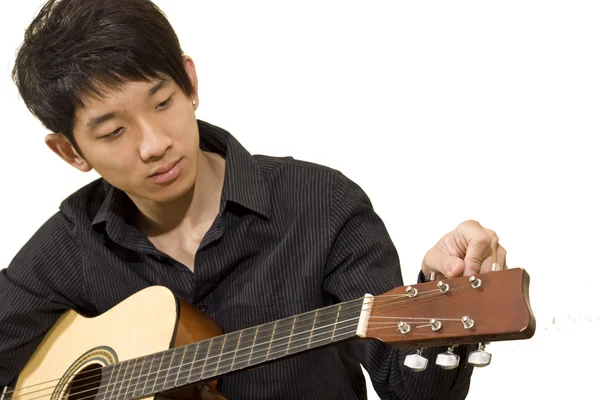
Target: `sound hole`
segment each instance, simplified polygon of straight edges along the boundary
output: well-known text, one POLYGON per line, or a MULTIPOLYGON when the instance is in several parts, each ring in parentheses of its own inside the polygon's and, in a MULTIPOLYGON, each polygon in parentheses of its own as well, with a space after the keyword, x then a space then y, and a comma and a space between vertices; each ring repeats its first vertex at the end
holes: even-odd
POLYGON ((102 365, 98 364, 91 364, 80 371, 71 382, 65 399, 72 400, 84 400, 82 399, 90 400, 94 399, 98 393, 102 378, 102 365))

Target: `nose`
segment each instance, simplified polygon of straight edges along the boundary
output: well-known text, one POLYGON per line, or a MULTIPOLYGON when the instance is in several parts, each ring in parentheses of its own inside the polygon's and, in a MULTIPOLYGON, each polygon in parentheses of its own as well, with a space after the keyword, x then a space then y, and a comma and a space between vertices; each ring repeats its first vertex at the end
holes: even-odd
POLYGON ((140 125, 141 139, 139 149, 141 157, 143 161, 151 161, 157 158, 159 159, 163 157, 168 150, 172 147, 173 142, 170 136, 157 127, 150 123, 144 123, 140 125))

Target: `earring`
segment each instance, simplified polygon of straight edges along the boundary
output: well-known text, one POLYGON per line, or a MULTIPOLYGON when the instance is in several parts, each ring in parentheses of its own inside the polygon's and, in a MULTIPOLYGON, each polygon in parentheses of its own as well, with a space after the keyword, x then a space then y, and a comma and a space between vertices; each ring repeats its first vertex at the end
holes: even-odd
POLYGON ((196 100, 193 100, 192 103, 195 107, 196 104, 196 100))

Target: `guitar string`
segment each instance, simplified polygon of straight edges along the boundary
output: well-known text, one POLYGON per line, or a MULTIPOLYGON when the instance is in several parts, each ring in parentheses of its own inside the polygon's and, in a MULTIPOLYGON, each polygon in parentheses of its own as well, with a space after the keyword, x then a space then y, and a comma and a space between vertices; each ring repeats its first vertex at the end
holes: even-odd
MULTIPOLYGON (((313 312, 304 313, 305 315, 309 315, 311 318, 311 320, 307 321, 303 324, 299 324, 298 326, 303 326, 307 328, 312 325, 314 320, 318 317, 328 316, 334 314, 332 313, 337 313, 337 309, 339 308, 339 304, 333 306, 325 307, 330 309, 328 313, 322 311, 313 318, 313 314, 317 314, 313 312)), ((389 300, 386 299, 383 304, 379 302, 375 301, 369 304, 373 308, 378 310, 383 305, 394 304, 400 302, 405 302, 407 295, 388 295, 393 299, 389 300), (398 301, 398 297, 400 298, 398 301)), ((330 325, 325 325, 315 329, 314 328, 310 330, 297 333, 293 335, 297 337, 304 334, 317 331, 321 329, 325 329, 329 328, 332 324, 328 324, 330 325)), ((253 330, 259 331, 261 327, 274 324, 273 322, 261 325, 257 327, 253 327, 244 329, 239 335, 243 335, 243 331, 247 330, 248 331, 255 331, 253 330)), ((246 350, 249 348, 251 348, 263 346, 271 342, 260 342, 251 347, 242 347, 240 350, 238 347, 238 352, 241 350, 246 350)), ((358 305, 363 306, 364 298, 360 299, 353 301, 348 302, 343 304, 355 303, 354 306, 358 305)), ((140 376, 143 377, 147 376, 150 374, 158 374, 163 371, 160 370, 155 372, 149 372, 149 374, 140 376)), ((275 339, 274 341, 289 339, 289 335, 281 338, 275 339)), ((151 356, 153 359, 155 355, 162 354, 162 353, 155 353, 154 355, 149 355, 143 358, 147 359, 151 356)), ((22 388, 20 388, 21 391, 27 388, 31 388, 42 384, 37 384, 39 385, 34 385, 22 388)), ((251 340, 244 340, 243 345, 250 344, 251 340)), ((93 379, 95 371, 90 371, 89 374, 92 375, 89 379, 93 379)), ((115 367, 121 364, 126 363, 131 360, 116 364, 110 366, 115 367)), ((199 359, 192 362, 200 363, 204 361, 204 359, 199 359)), ((169 352, 171 353, 178 349, 168 349, 165 353, 169 352)), ((244 353, 240 354, 240 358, 249 354, 248 353, 244 353)), ((206 360, 217 357, 219 356, 209 356, 206 360)), ((82 374, 80 374, 80 382, 86 380, 82 378, 82 374)), ((47 388, 44 388, 37 391, 37 392, 47 390, 47 388)), ((187 346, 192 346, 198 344, 194 343, 187 346)), ((45 383, 50 383, 54 381, 49 381, 45 383)), ((172 356, 170 353, 167 357, 172 356)), ((35 393, 36 392, 31 392, 27 394, 35 393)), ((228 347, 233 348, 232 345, 228 347)), ((219 336, 215 337, 219 339, 219 336)), ((210 339, 206 340, 210 342, 210 339)), ((180 352, 181 348, 178 348, 180 352)), ((222 351, 220 355, 223 355, 222 351)), ((359 311, 357 310, 351 310, 354 311, 359 311)), ((176 366, 172 368, 177 368, 176 366)), ((57 381, 61 379, 57 379, 57 381)), ((301 316, 302 314, 298 315, 301 316)))
MULTIPOLYGON (((390 297, 393 299, 395 298, 396 300, 391 301, 387 301, 381 302, 375 301, 371 303, 372 308, 376 308, 378 309, 383 306, 388 306, 392 304, 392 303, 405 302, 405 300, 411 300, 406 298, 409 296, 402 294, 404 295, 384 295, 384 297, 390 297), (400 298, 399 300, 396 299, 400 298)), ((165 370, 160 370, 155 372, 151 372, 147 375, 143 375, 142 378, 149 375, 157 373, 157 379, 159 374, 165 370)), ((364 302, 364 298, 359 299, 355 300, 342 304, 348 305, 347 304, 355 302, 364 302)), ((339 304, 333 306, 325 307, 328 308, 333 308, 332 312, 336 312, 337 307, 338 308, 339 304)), ((313 330, 316 331, 320 329, 325 329, 332 325, 327 325, 313 330)), ((260 343, 255 345, 254 347, 259 347, 264 344, 269 342, 260 343)), ((111 385, 115 385, 122 382, 118 382, 112 383, 108 383, 111 385)), ((310 331, 302 332, 296 335, 304 334, 305 333, 309 333, 310 331)), ((198 363, 204 361, 204 359, 194 361, 198 363)), ((245 329, 252 329, 256 328, 258 331, 258 327, 253 327, 245 329)), ((218 356, 207 357, 207 361, 210 358, 214 358, 218 356)), ((282 339, 289 339, 289 336, 281 338, 282 339)), ((30 386, 28 388, 34 387, 35 386, 39 386, 40 384, 36 385, 30 386)), ((42 389, 35 392, 43 391, 47 389, 42 389)), ((248 354, 243 354, 239 356, 242 357, 248 354)), ((90 371, 90 375, 94 373, 94 371, 90 371)), ((27 388, 20 388, 21 391, 27 388)), ((434 292, 438 292, 434 290, 428 293, 434 292)), ((263 324, 263 325, 268 325, 272 323, 263 324)), ((22 394, 18 396, 23 396, 26 394, 22 394)), ((135 379, 136 378, 131 378, 127 380, 135 379)), ((307 314, 311 314, 314 312, 310 312, 307 314)), ((171 368, 178 368, 176 366, 171 368)), ((111 367, 117 366, 116 364, 111 367)), ((34 392, 30 392, 29 394, 34 393, 34 392)), ((421 300, 422 298, 425 296, 421 296, 421 300)), ((413 298, 414 301, 417 298, 413 298)), ((312 336, 318 336, 317 334, 312 336)), ((174 348, 169 350, 175 350, 174 348)), ((423 292, 424 294, 428 292, 423 292)), ((300 340, 296 340, 295 342, 300 340)), ((150 356, 146 356, 146 358, 150 356)), ((302 347, 304 346, 299 346, 302 347)), ((163 356, 164 358, 164 353, 163 356)), ((48 381, 51 382, 53 381, 48 381)))
MULTIPOLYGON (((372 298, 375 300, 369 304, 373 310, 380 311, 384 308, 388 308, 391 306, 397 305, 400 303, 413 303, 419 300, 423 300, 426 294, 438 294, 440 290, 431 290, 422 292, 421 296, 410 298, 409 294, 391 295, 380 295, 372 298), (405 300, 413 300, 413 302, 409 302, 405 300), (378 299, 383 298, 383 301, 378 299)), ((196 360, 189 363, 171 367, 166 369, 161 370, 137 377, 139 383, 139 379, 150 375, 157 374, 156 379, 158 379, 159 374, 174 368, 179 368, 184 365, 206 362, 210 358, 222 357, 225 353, 221 352, 219 356, 211 356, 204 359, 196 360)), ((324 326, 308 331, 297 333, 290 336, 286 336, 272 341, 264 342, 251 346, 254 348, 271 344, 276 341, 290 339, 290 337, 297 336, 308 333, 320 330, 321 329, 326 329, 334 324, 331 324, 324 326)), ((358 299, 326 307, 320 310, 329 309, 330 313, 337 312, 337 310, 340 306, 345 306, 352 305, 352 303, 364 303, 365 298, 360 298, 358 299)), ((92 388, 88 390, 102 389, 103 388, 111 385, 115 387, 120 383, 122 388, 124 382, 131 381, 137 378, 131 378, 121 381, 111 382, 106 385, 92 388)), ((28 395, 46 390, 53 389, 54 385, 50 388, 45 388, 32 392, 17 395, 12 397, 14 399, 28 395)), ((274 322, 268 323, 238 331, 239 335, 238 338, 241 338, 242 332, 245 330, 258 330, 262 326, 273 324, 274 322)), ((59 381, 63 378, 60 378, 55 380, 49 381, 39 384, 21 388, 18 390, 22 391, 26 389, 35 387, 46 383, 50 383, 59 381)), ((226 359, 217 361, 217 363, 225 363, 238 357, 244 357, 249 353, 243 354, 242 352, 239 356, 237 355, 233 358, 226 359)), ((356 317, 349 320, 338 322, 338 324, 344 323, 348 321, 354 320, 360 317, 356 317)), ((342 329, 356 326, 353 324, 337 329, 342 329)), ((464 287, 459 287, 450 290, 455 292, 464 287)), ((333 340, 328 338, 329 339, 323 339, 317 340, 314 342, 319 342, 325 340, 333 340)), ((316 311, 314 310, 303 314, 313 314, 316 311)), ((293 341, 289 341, 290 344, 295 342, 305 340, 303 339, 293 341)), ((89 374, 92 375, 98 372, 94 371, 89 371, 89 374)), ((275 347, 279 347, 283 345, 276 345, 271 347, 271 351, 275 347)), ((306 345, 301 345, 303 346, 290 347, 290 349, 294 349, 298 347, 303 347, 306 345)), ((188 375, 191 376, 193 372, 194 367, 193 367, 188 375)), ((244 350, 251 347, 246 347, 239 350, 239 347, 237 351, 244 350)), ((216 365, 213 363, 204 366, 204 367, 209 366, 216 365)), ((423 320, 429 320, 429 318, 417 318, 423 320)), ((394 322, 390 327, 395 327, 397 326, 394 322)), ((180 346, 179 348, 169 349, 173 351, 181 348, 180 346)), ((313 337, 323 335, 318 333, 317 335, 313 335, 313 337)), ((259 352, 267 349, 260 349, 262 350, 257 350, 257 354, 259 352)), ((318 316, 322 316, 326 311, 324 311, 318 316)), ((163 353, 163 358, 169 350, 163 353)), ((37 397, 36 399, 44 397, 48 397, 46 395, 41 397, 37 397)), ((310 321, 306 321, 309 322, 305 325, 311 325, 310 321)), ((149 356, 143 357, 146 359, 152 355, 147 355, 149 356)), ((117 364, 109 366, 114 368, 117 364)), ((296 318, 301 316, 302 314, 298 314, 296 318)), ((86 391, 83 391, 76 394, 81 394, 86 391)), ((381 318, 374 316, 370 318, 381 318)), ((225 347, 225 342, 223 345, 223 350, 225 347)), ((215 372, 217 372, 218 368, 215 368, 215 372)), ((90 379, 94 378, 96 376, 92 376, 90 379)), ((345 334, 337 335, 338 336, 342 336, 345 334)), ((80 381, 85 379, 81 378, 80 377, 80 381)), ((165 386, 168 381, 166 381, 164 385, 165 386)), ((212 339, 207 339, 208 342, 212 339)), ((408 319, 409 318, 404 317, 402 318, 408 319)), ((169 356, 174 357, 173 354, 169 356)), ((135 387, 134 389, 136 392, 137 390, 135 387)), ((352 311, 358 311, 357 309, 352 311)), ((176 380, 180 380, 177 377, 176 380)), ((7 393, 13 393, 13 391, 7 393)), ((284 318, 283 320, 288 319, 284 318)), ((323 333, 327 334, 328 332, 323 333)), ((467 288, 470 286, 466 286, 467 288)), ((218 338, 218 336, 214 338, 218 338)), ((128 361, 122 362, 124 363, 128 361)), ((210 371, 210 367, 208 370, 210 371)), ((232 368, 230 371, 234 369, 232 368)))
MULTIPOLYGON (((212 338, 208 338, 199 342, 189 344, 176 348, 174 348, 144 356, 143 358, 147 358, 166 353, 173 352, 182 347, 197 345, 202 342, 207 342, 213 339, 222 337, 220 335, 212 338)), ((318 315, 321 316, 325 315, 328 316, 333 313, 337 313, 338 304, 325 307, 319 310, 318 315)), ((273 324, 275 321, 265 323, 240 330, 242 335, 244 331, 259 330, 263 327, 273 324)), ((51 380, 27 386, 19 389, 22 390, 28 389, 45 384, 57 382, 64 378, 59 378, 51 380)), ((352 300, 341 304, 348 305, 352 305, 365 302, 363 298, 352 300)), ((310 314, 314 314, 317 310, 313 310, 305 313, 298 314, 297 317, 310 314)), ((125 360, 125 361, 108 366, 106 367, 113 367, 127 362, 130 360, 125 360)), ((10 391, 6 393, 11 395, 15 391, 10 391)), ((47 388, 41 389, 46 391, 47 388)), ((401 297, 405 295, 397 295, 401 297)), ((93 375, 93 371, 89 373, 93 375)), ((255 345, 257 346, 261 344, 260 343, 255 345)), ((232 332, 228 334, 235 333, 232 332)))
MULTIPOLYGON (((372 306, 372 308, 378 308, 376 309, 383 308, 380 306, 387 306, 392 304, 393 303, 398 303, 398 299, 394 301, 383 301, 385 302, 375 301, 369 304, 373 305, 372 306)), ((406 302, 404 301, 407 300, 407 295, 382 295, 385 297, 400 298, 401 303, 402 302, 406 302)), ((365 298, 361 298, 354 301, 346 302, 348 303, 342 303, 346 305, 353 302, 363 302, 365 298)), ((333 305, 335 306, 325 307, 328 308, 332 308, 334 309, 329 311, 335 312, 339 305, 333 305)), ((158 374, 159 374, 164 371, 158 371, 157 372, 153 372, 149 373, 152 374, 156 373, 158 378, 158 374)), ((315 330, 324 329, 332 325, 328 325, 317 329, 315 330)), ((266 344, 264 343, 260 343, 254 346, 257 347, 261 347, 259 346, 266 344)), ((277 340, 287 339, 291 338, 288 336, 279 339, 277 340)), ((302 332, 298 334, 295 335, 299 335, 305 333, 309 333, 307 332, 302 332)), ((211 357, 206 357, 208 358, 206 359, 218 357, 217 356, 213 356, 211 357)), ((199 360, 197 360, 197 362, 201 362, 205 360, 203 359, 199 360)), ((94 371, 90 371, 90 375, 94 373, 94 371)), ((45 390, 46 389, 42 389, 37 391, 38 392, 45 390)), ((246 355, 247 354, 243 354, 239 356, 241 357, 246 355)), ((117 381, 114 385, 116 386, 116 384, 121 383, 117 381)), ((429 292, 429 293, 433 292, 437 292, 434 290, 429 292)), ((26 388, 20 388, 21 391, 25 389, 26 388)), ((129 380, 136 379, 134 378, 130 378, 132 379, 127 379, 129 380)), ((229 359, 227 359, 223 361, 229 361, 229 359)), ((312 312, 307 313, 312 315, 312 312)), ((177 368, 177 366, 173 367, 171 368, 177 368)), ((423 294, 427 293, 428 292, 423 292, 423 294)), ((421 296, 421 300, 423 297, 425 296, 421 296)), ((25 394, 23 394, 19 396, 23 396, 25 394)), ((130 367, 127 367, 126 369, 126 370, 130 367)), ((264 325, 268 325, 269 323, 268 324, 264 324, 264 325)), ((246 328, 249 329, 253 329, 251 328, 246 328)), ((34 386, 38 386, 39 384, 38 385, 34 385, 34 386)), ((149 357, 148 355, 146 358, 149 357)), ((81 377, 80 380, 82 380, 81 377)), ((359 310, 354 310, 357 311, 359 310)), ((252 327, 255 328, 257 327, 252 327)), ((175 349, 170 349, 173 350, 175 349)), ((163 356, 164 358, 164 353, 163 356)), ((148 375, 143 375, 146 376, 148 375)))

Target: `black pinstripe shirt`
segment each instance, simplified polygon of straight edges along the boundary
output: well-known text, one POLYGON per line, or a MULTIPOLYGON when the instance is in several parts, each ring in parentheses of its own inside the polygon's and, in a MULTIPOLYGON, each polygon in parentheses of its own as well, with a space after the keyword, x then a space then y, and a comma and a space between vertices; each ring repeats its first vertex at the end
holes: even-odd
MULTIPOLYGON (((228 132, 199 120, 202 149, 226 155, 226 172, 219 214, 197 250, 194 272, 154 247, 147 237, 130 222, 132 203, 125 194, 100 179, 84 187, 62 202, 59 211, 40 228, 16 256, 9 267, 0 272, 0 386, 12 382, 47 330, 66 309, 74 309, 85 315, 94 316, 104 312, 135 292, 151 285, 162 285, 213 317, 226 333, 339 302, 361 297, 367 292, 376 295, 402 284, 398 256, 383 223, 375 213, 365 193, 353 182, 334 169, 292 159, 250 155, 228 132)), ((231 399, 365 399, 366 390, 359 362, 367 369, 379 394, 384 399, 462 399, 466 397, 472 369, 461 361, 461 367, 447 372, 434 365, 435 356, 440 348, 423 352, 431 359, 426 372, 415 373, 403 366, 404 356, 414 351, 395 350, 377 341, 361 341, 332 346, 235 374, 223 379, 220 390, 231 399)), ((457 353, 466 358, 462 347, 457 353)))

